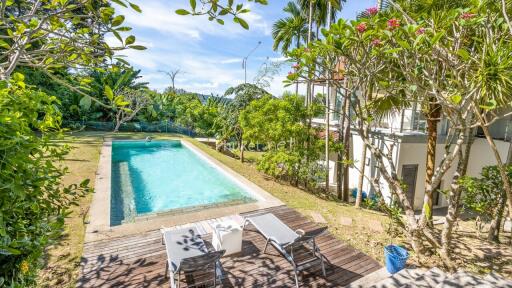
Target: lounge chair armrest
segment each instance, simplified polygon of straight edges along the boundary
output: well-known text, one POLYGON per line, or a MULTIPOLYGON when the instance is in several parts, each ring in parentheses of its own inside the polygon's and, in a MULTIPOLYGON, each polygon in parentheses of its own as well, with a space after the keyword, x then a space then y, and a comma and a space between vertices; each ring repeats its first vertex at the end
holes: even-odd
POLYGON ((306 232, 295 241, 296 243, 303 242, 308 242, 313 240, 318 237, 322 235, 327 232, 328 227, 323 227, 319 228, 306 232))

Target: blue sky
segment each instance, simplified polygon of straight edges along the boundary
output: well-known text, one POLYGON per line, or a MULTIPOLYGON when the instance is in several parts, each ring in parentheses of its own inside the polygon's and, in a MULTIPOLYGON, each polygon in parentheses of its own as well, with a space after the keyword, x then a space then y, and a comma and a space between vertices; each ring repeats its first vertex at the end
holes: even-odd
MULTIPOLYGON (((142 70, 143 80, 150 83, 150 88, 161 91, 171 84, 169 77, 159 71, 167 71, 180 68, 182 72, 176 78, 176 87, 189 91, 207 94, 222 94, 227 88, 244 82, 244 72, 242 68, 242 58, 257 45, 258 41, 262 42, 248 60, 247 81, 252 82, 260 67, 267 59, 274 60, 283 59, 282 55, 272 50, 273 41, 271 35, 272 24, 279 18, 286 16, 282 9, 288 0, 270 0, 268 5, 259 5, 249 2, 250 13, 243 15, 251 27, 248 31, 235 24, 229 19, 225 19, 226 25, 221 25, 208 21, 205 17, 179 16, 173 12, 179 8, 188 8, 189 0, 139 0, 134 2, 140 5, 143 11, 139 13, 117 6, 118 13, 126 16, 125 25, 134 28, 130 33, 136 36, 138 43, 147 47, 144 51, 129 50, 122 53, 133 66, 142 70)), ((377 0, 348 0, 339 16, 352 20, 358 12, 375 5, 377 0)), ((268 91, 277 96, 287 89, 281 84, 290 68, 284 67, 279 75, 274 78, 268 91)))

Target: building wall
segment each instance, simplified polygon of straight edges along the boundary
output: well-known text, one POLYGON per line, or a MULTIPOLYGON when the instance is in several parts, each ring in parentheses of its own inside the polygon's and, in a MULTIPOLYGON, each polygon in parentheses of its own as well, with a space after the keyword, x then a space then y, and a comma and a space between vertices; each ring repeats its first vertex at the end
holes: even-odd
MULTIPOLYGON (((416 177, 416 182, 414 202, 415 209, 421 209, 423 202, 424 192, 426 156, 427 147, 426 143, 412 143, 400 142, 398 139, 395 143, 394 163, 397 163, 396 167, 399 175, 402 175, 402 169, 403 165, 418 164, 418 171, 416 177)), ((367 159, 361 159, 363 143, 360 137, 356 134, 352 135, 351 150, 351 156, 354 161, 355 168, 350 168, 349 185, 350 188, 357 188, 359 179, 359 169, 361 161, 365 162, 365 173, 370 179, 378 175, 378 170, 375 166, 375 161, 371 155, 370 151, 367 151, 367 159)), ((494 155, 486 140, 482 138, 476 138, 471 150, 467 174, 471 176, 478 176, 483 167, 496 164, 494 155)), ((503 161, 507 161, 508 156, 511 143, 499 140, 495 140, 499 151, 503 161)), ((453 165, 447 172, 441 183, 441 190, 448 190, 456 166, 456 159, 453 165)), ((384 180, 380 179, 382 189, 382 193, 385 199, 391 199, 391 193, 387 185, 384 180)), ((436 163, 437 165, 445 153, 443 144, 438 144, 436 154, 436 163)), ((364 178, 363 187, 363 191, 368 193, 373 190, 368 180, 364 178)), ((438 206, 446 206, 447 202, 441 194, 438 206)), ((335 185, 335 169, 332 170, 331 180, 335 185)), ((377 141, 377 143, 384 143, 388 145, 392 142, 388 139, 387 141, 377 141)), ((331 161, 335 161, 336 157, 333 153, 331 156, 331 161)))
MULTIPOLYGON (((426 157, 427 145, 424 143, 402 143, 400 151, 400 160, 398 166, 400 176, 403 165, 412 164, 418 164, 418 172, 416 184, 414 206, 417 210, 422 208, 424 193, 426 171, 425 167, 426 163, 426 157)), ((467 175, 472 176, 479 176, 482 168, 491 165, 496 165, 496 161, 493 153, 486 140, 482 138, 476 138, 471 149, 468 165, 467 175)), ((441 183, 441 190, 446 190, 450 188, 450 183, 456 168, 456 164, 457 158, 445 175, 441 183)), ((495 141, 503 161, 506 161, 508 154, 510 143, 499 140, 495 141)), ((436 165, 438 165, 444 154, 444 145, 438 144, 436 154, 436 165)), ((445 206, 448 204, 445 198, 441 195, 439 206, 445 206)))

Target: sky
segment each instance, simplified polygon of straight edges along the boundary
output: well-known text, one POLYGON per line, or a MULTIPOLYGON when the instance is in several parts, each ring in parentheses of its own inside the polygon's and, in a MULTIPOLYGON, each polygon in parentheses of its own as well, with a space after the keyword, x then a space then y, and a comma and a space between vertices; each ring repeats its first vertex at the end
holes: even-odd
MULTIPOLYGON (((171 85, 171 79, 161 71, 181 70, 176 77, 175 86, 195 93, 222 95, 227 88, 244 83, 244 70, 242 66, 242 60, 254 47, 258 46, 250 56, 247 63, 247 82, 251 83, 266 61, 281 61, 285 58, 278 52, 272 50, 273 40, 271 34, 273 22, 287 15, 282 10, 288 0, 269 0, 269 5, 260 5, 245 1, 246 6, 252 11, 242 16, 249 23, 249 30, 245 30, 229 18, 225 18, 225 26, 208 21, 207 17, 195 16, 179 16, 174 11, 181 8, 189 8, 189 0, 134 0, 142 8, 142 14, 122 7, 116 7, 117 13, 126 16, 124 25, 134 28, 125 37, 131 34, 137 37, 136 43, 148 47, 144 51, 126 50, 121 53, 130 64, 141 71, 142 81, 148 82, 151 89, 162 91, 171 85)), ((360 11, 376 5, 376 0, 348 0, 339 16, 348 19, 353 19, 360 11)), ((294 87, 284 87, 283 82, 291 66, 287 63, 272 80, 267 90, 275 96, 279 96, 286 90, 294 90, 294 87)), ((114 37, 108 37, 108 41, 116 44, 114 37)))

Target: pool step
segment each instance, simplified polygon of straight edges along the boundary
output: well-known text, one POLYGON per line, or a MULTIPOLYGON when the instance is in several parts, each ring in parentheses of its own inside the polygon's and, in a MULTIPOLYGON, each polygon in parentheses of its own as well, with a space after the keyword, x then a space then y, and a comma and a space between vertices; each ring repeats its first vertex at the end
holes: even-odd
POLYGON ((127 162, 121 162, 117 165, 119 165, 119 173, 121 190, 121 194, 123 201, 123 212, 124 218, 121 223, 129 223, 134 222, 136 215, 136 210, 134 200, 134 192, 132 187, 130 174, 128 164, 127 162))

